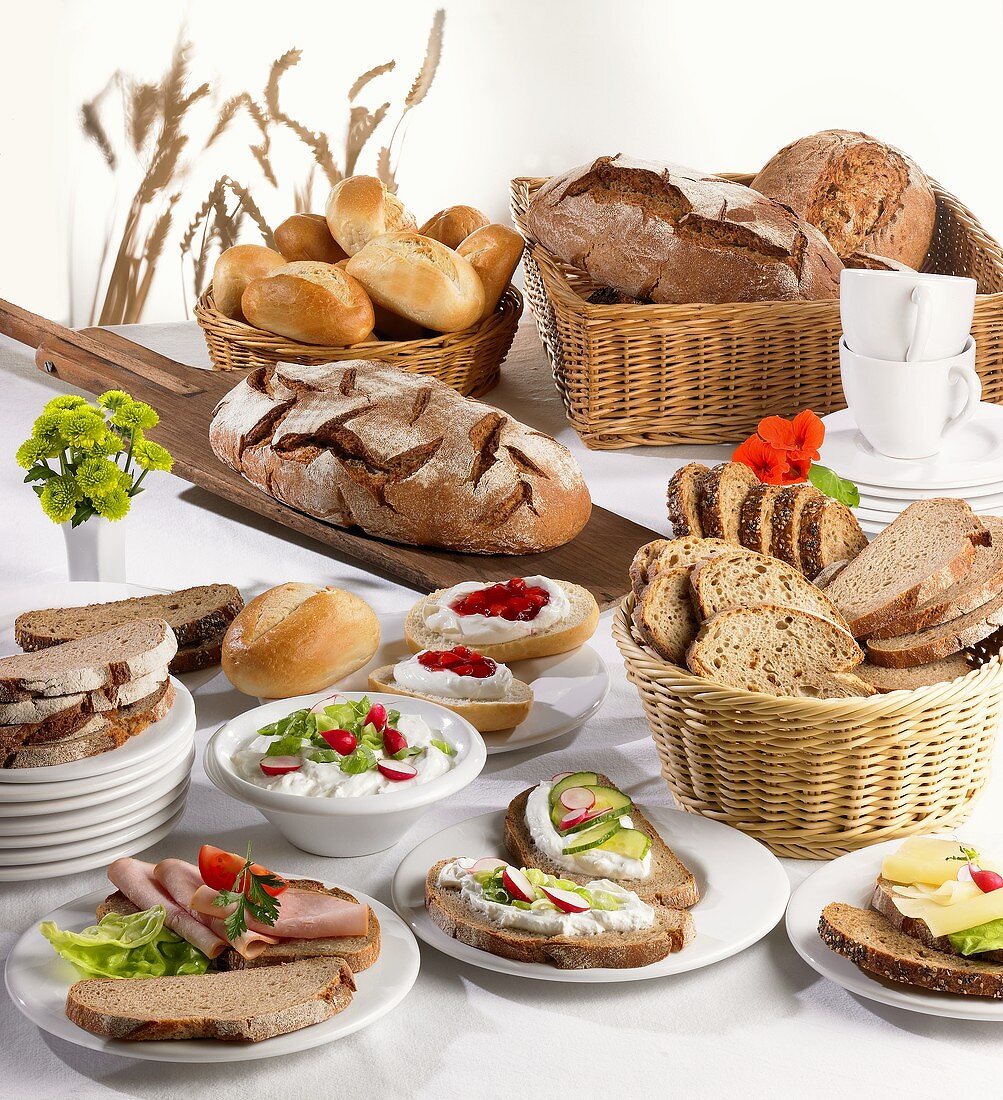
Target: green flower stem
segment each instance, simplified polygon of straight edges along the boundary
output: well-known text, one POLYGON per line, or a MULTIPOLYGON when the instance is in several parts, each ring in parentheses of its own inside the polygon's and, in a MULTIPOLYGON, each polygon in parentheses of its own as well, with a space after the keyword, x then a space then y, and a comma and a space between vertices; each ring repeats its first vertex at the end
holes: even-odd
POLYGON ((130 474, 133 448, 135 440, 135 427, 130 430, 129 446, 127 450, 126 459, 124 470, 126 474, 130 474))
POLYGON ((135 495, 140 491, 140 487, 149 470, 145 469, 135 481, 130 492, 130 495, 135 495))

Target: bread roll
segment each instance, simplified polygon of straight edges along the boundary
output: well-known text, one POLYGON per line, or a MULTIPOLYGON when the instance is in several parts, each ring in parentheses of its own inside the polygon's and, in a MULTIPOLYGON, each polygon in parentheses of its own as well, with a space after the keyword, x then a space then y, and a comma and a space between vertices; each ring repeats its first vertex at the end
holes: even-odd
POLYGON ((274 230, 275 245, 288 262, 312 260, 332 264, 346 258, 347 254, 337 243, 332 236, 324 215, 308 213, 293 214, 274 230))
POLYGON ((484 319, 493 313, 510 282, 521 257, 524 244, 522 237, 509 227, 499 224, 491 224, 476 230, 460 243, 457 249, 458 254, 469 261, 477 273, 484 287, 485 299, 480 320, 484 319))
POLYGON ((489 219, 480 211, 473 207, 464 205, 457 205, 445 208, 434 215, 418 230, 421 234, 432 238, 449 247, 454 249, 473 232, 489 224, 489 219))
POLYGON ((385 235, 372 241, 350 259, 345 270, 362 284, 374 302, 396 314, 438 332, 458 331, 475 323, 481 315, 485 297, 484 287, 471 264, 457 253, 438 242, 414 232, 402 232, 385 235))
POLYGON ((329 346, 342 346, 357 343, 368 338, 374 328, 374 316, 372 304, 362 286, 343 270, 330 265, 313 261, 299 261, 287 264, 268 275, 249 284, 242 299, 242 310, 251 325, 302 343, 329 346))
POLYGON ((929 181, 914 161, 896 149, 862 133, 831 129, 797 140, 777 153, 752 181, 752 188, 785 204, 821 230, 840 257, 858 252, 880 255, 918 269, 929 250, 936 219, 936 201, 929 181))
POLYGON ((251 281, 269 274, 286 262, 281 254, 263 246, 249 245, 235 245, 221 253, 215 264, 212 283, 213 296, 217 310, 229 318, 241 321, 246 320, 241 308, 242 294, 251 281))
MULTIPOLYGON (((426 328, 420 324, 398 315, 374 302, 373 303, 375 320, 374 333, 379 340, 388 341, 407 341, 426 338, 433 334, 426 328)), ((336 266, 343 269, 347 267, 348 258, 338 262, 336 266)))
POLYGON ((222 669, 232 684, 243 693, 261 698, 285 698, 323 690, 366 664, 376 652, 380 641, 380 624, 373 610, 364 600, 346 590, 290 581, 264 592, 251 601, 228 627, 222 643, 222 669))
POLYGON ((349 257, 355 255, 371 240, 386 233, 416 229, 416 221, 394 194, 389 193, 380 179, 370 176, 352 176, 341 181, 333 189, 326 205, 326 220, 333 237, 349 257))
POLYGON ((665 303, 715 303, 838 298, 841 263, 821 232, 787 208, 737 183, 680 166, 643 161, 619 155, 602 157, 549 180, 535 195, 523 219, 532 237, 551 253, 625 295, 665 303))

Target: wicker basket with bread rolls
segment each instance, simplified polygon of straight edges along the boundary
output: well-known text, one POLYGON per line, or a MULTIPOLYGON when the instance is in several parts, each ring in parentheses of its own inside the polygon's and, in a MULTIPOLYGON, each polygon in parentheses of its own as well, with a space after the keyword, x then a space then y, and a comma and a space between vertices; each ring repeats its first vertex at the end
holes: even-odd
POLYGON ((972 333, 986 401, 1003 401, 1003 250, 966 208, 900 151, 862 133, 832 130, 802 138, 776 153, 757 175, 716 174, 622 156, 604 156, 550 179, 518 178, 511 182, 512 216, 527 242, 525 288, 572 425, 590 447, 610 449, 636 445, 735 442, 752 433, 765 406, 787 415, 808 404, 822 416, 844 406, 838 365, 840 271, 845 267, 909 269, 972 277, 979 283, 972 333))
POLYGON ((501 363, 511 344, 522 309, 521 295, 510 283, 523 251, 523 239, 509 226, 490 224, 486 216, 471 206, 447 206, 419 227, 413 216, 377 177, 353 176, 340 181, 332 191, 324 214, 295 213, 275 229, 275 249, 242 243, 225 250, 216 262, 211 282, 194 309, 216 370, 243 369, 281 362, 320 364, 359 358, 382 361, 416 373, 432 374, 467 396, 482 395, 496 383, 501 363))

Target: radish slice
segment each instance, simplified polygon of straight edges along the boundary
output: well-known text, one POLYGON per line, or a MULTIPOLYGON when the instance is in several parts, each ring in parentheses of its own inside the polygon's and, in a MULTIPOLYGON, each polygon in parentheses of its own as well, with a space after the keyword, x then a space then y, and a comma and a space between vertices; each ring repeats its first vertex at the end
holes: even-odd
POLYGON ((331 705, 336 701, 342 698, 339 692, 320 701, 311 708, 309 713, 314 714, 322 712, 327 706, 331 705))
POLYGON ((532 902, 535 897, 535 891, 527 876, 518 868, 507 866, 502 874, 502 881, 506 889, 517 901, 532 902))
POLYGON ((500 859, 496 857, 485 857, 475 861, 468 869, 472 873, 487 871, 495 871, 507 865, 506 861, 500 859))
POLYGON ((583 821, 588 817, 588 811, 583 810, 574 810, 570 812, 560 820, 558 827, 560 831, 567 831, 583 821))
POLYGON ((576 913, 588 911, 591 907, 578 893, 554 887, 542 886, 541 889, 545 896, 550 900, 562 911, 568 913, 576 913))
POLYGON ((416 768, 405 761, 382 760, 377 763, 378 770, 387 778, 394 781, 403 781, 415 778, 418 774, 416 768))
POLYGON ((261 771, 267 776, 277 776, 291 773, 300 770, 303 761, 297 756, 273 756, 262 758, 259 764, 261 771))
POLYGON ((554 775, 551 780, 552 784, 556 784, 574 773, 568 772, 562 772, 554 775))
POLYGON ((596 800, 593 792, 584 787, 570 787, 561 793, 559 801, 567 810, 588 810, 594 805, 596 800))

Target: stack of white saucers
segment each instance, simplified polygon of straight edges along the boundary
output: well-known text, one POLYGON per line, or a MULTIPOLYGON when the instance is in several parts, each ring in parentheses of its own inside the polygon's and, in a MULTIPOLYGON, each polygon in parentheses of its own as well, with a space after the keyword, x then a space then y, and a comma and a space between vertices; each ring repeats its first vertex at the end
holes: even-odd
POLYGON ((172 678, 177 698, 168 715, 115 750, 56 766, 0 770, 0 882, 58 877, 107 864, 120 856, 137 853, 164 838, 178 822, 184 809, 194 757, 195 709, 191 694, 183 684, 172 678))
MULTIPOLYGON (((978 514, 1003 516, 1003 408, 983 402, 971 421, 945 439, 942 451, 931 458, 915 460, 893 459, 880 454, 861 435, 849 410, 841 410, 822 419, 827 430, 819 461, 858 486, 860 503, 854 511, 865 533, 873 537, 910 504, 917 500, 933 497, 954 497, 966 500, 978 514)), ((908 404, 908 395, 903 395, 903 402, 908 404)))

